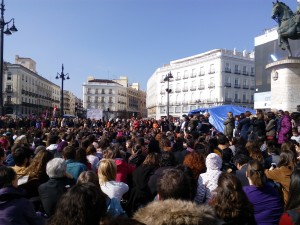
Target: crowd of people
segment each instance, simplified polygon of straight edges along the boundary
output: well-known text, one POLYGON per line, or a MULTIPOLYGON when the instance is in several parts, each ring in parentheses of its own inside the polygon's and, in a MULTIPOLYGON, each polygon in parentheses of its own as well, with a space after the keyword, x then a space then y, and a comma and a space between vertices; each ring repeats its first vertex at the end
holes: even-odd
POLYGON ((43 224, 56 225, 60 224, 93 225, 133 224, 160 225, 164 224, 250 225, 287 225, 300 224, 300 170, 297 165, 300 158, 300 142, 298 114, 290 114, 281 110, 266 112, 257 109, 255 116, 248 111, 239 115, 228 112, 223 131, 217 131, 209 122, 209 113, 197 115, 184 115, 180 118, 146 119, 133 118, 129 119, 116 118, 108 121, 73 118, 14 119, 7 117, 1 117, 0 124, 0 224, 43 224))

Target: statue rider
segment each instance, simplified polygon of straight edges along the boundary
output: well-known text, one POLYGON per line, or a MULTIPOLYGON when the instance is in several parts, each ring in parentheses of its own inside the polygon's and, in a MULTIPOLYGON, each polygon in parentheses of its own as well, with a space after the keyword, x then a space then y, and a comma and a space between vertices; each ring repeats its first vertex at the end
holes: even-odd
POLYGON ((300 22, 300 0, 297 0, 298 4, 296 10, 294 14, 295 21, 296 23, 296 27, 300 22))

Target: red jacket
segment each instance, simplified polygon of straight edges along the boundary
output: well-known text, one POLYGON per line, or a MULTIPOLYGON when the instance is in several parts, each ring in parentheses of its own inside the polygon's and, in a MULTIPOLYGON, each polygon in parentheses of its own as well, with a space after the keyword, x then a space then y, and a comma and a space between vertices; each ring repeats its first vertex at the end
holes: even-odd
POLYGON ((117 170, 116 181, 120 182, 124 182, 124 183, 128 184, 127 180, 127 176, 133 173, 133 171, 137 168, 133 165, 129 164, 122 159, 116 157, 115 162, 117 166, 117 170))

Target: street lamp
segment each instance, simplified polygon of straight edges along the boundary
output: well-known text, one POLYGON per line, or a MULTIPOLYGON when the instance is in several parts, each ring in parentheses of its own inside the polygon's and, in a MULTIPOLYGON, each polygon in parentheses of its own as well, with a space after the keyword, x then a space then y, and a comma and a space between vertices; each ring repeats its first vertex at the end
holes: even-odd
POLYGON ((62 71, 59 75, 59 73, 57 73, 56 79, 61 79, 61 94, 60 109, 60 116, 63 117, 64 111, 63 109, 64 105, 63 100, 64 100, 63 96, 64 98, 64 80, 66 79, 70 79, 68 72, 67 74, 64 74, 64 67, 62 63, 62 71))
POLYGON ((167 90, 166 88, 167 96, 167 119, 169 119, 169 95, 172 91, 173 90, 169 88, 169 83, 170 79, 174 78, 173 77, 171 72, 170 72, 165 76, 164 81, 167 81, 167 90))
POLYGON ((4 62, 3 57, 4 47, 4 34, 9 35, 10 35, 14 32, 16 32, 18 31, 14 24, 14 18, 10 19, 8 22, 5 22, 4 17, 4 13, 5 9, 4 0, 2 0, 2 2, 0 6, 1 13, 0 24, 1 39, 0 62, 0 113, 1 117, 4 113, 3 108, 3 66, 4 62), (12 25, 9 29, 9 25, 12 21, 12 25), (6 26, 6 30, 4 31, 5 26, 6 26))

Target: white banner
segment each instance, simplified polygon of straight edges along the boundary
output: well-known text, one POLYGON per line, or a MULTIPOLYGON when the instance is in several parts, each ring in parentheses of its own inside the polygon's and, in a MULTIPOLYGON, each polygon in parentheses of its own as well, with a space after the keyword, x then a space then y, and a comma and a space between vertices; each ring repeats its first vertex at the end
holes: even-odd
POLYGON ((102 119, 103 115, 103 110, 99 109, 87 109, 87 118, 99 120, 102 119))

